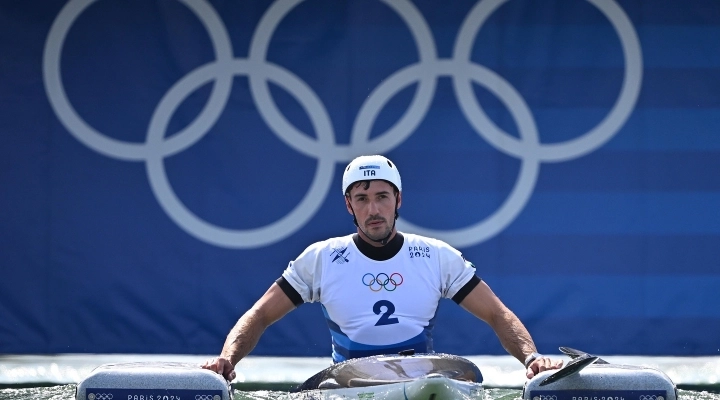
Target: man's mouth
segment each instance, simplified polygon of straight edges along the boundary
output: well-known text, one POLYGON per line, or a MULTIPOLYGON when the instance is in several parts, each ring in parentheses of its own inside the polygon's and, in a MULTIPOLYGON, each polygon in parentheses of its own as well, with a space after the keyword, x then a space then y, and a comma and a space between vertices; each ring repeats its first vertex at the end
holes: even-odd
POLYGON ((384 219, 373 219, 375 220, 370 220, 366 225, 370 227, 376 227, 381 225, 385 223, 384 219))

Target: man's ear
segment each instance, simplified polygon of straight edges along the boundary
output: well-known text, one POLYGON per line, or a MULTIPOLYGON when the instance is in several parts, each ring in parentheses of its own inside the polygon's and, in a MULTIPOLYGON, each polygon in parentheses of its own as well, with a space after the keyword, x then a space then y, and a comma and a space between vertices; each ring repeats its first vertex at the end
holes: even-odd
POLYGON ((350 197, 349 195, 345 195, 344 197, 346 206, 346 208, 349 214, 353 215, 353 212, 350 203, 350 197))
POLYGON ((397 197, 397 207, 395 208, 399 209, 401 207, 402 201, 402 192, 398 192, 397 197))

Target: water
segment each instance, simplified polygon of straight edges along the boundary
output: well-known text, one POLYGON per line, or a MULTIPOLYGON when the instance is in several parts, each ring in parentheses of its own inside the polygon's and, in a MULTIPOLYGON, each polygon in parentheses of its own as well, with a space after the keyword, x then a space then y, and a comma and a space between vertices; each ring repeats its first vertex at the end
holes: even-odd
MULTIPOLYGON (((74 400, 76 384, 69 384, 46 387, 14 388, 0 389, 0 400, 74 400)), ((235 390, 233 394, 235 400, 277 400, 285 398, 288 392, 266 390, 250 391, 235 390)), ((522 392, 518 389, 487 388, 485 391, 485 400, 515 400, 521 398, 522 392)), ((678 389, 678 400, 720 400, 720 393, 711 392, 699 390, 690 390, 678 389)))

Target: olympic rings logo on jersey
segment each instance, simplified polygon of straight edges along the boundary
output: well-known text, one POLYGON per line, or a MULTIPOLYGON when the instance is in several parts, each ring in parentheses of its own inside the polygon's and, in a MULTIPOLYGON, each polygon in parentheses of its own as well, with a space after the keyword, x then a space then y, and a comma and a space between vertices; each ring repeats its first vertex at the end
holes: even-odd
POLYGON ((378 292, 384 289, 387 291, 394 291, 405 281, 401 274, 396 272, 389 276, 385 273, 378 273, 376 277, 373 273, 366 273, 361 280, 364 285, 369 287, 371 291, 378 292))
POLYGON ((459 106, 470 127, 496 149, 522 161, 518 178, 507 198, 493 214, 469 226, 452 230, 440 230, 421 227, 401 218, 396 222, 399 229, 443 240, 457 247, 476 245, 493 237, 505 229, 522 211, 533 192, 542 162, 563 162, 586 155, 610 140, 627 121, 637 102, 642 80, 642 57, 639 39, 632 23, 620 6, 613 0, 586 0, 605 16, 619 37, 625 63, 623 80, 618 97, 606 116, 580 136, 564 142, 542 143, 530 108, 514 87, 499 74, 470 60, 477 33, 492 14, 508 0, 479 0, 470 10, 460 26, 451 57, 439 58, 432 32, 424 16, 410 0, 380 0, 406 24, 418 51, 418 61, 400 69, 383 80, 363 102, 354 121, 349 144, 337 144, 329 112, 316 93, 293 72, 267 60, 268 49, 277 26, 303 0, 277 0, 271 4, 256 26, 246 59, 234 57, 230 37, 219 15, 208 1, 178 0, 194 13, 208 32, 216 59, 191 71, 169 89, 153 111, 144 143, 126 142, 111 138, 95 129, 78 114, 70 102, 64 88, 60 68, 64 43, 73 24, 88 7, 101 2, 93 0, 69 0, 58 14, 48 34, 43 56, 43 79, 49 102, 64 127, 78 140, 96 152, 119 160, 144 162, 151 189, 162 209, 179 227, 198 239, 217 246, 240 249, 260 248, 281 241, 306 225, 324 202, 332 185, 336 163, 346 163, 360 154, 385 154, 405 142, 425 118, 433 100, 439 78, 450 77, 459 106), (164 159, 187 149, 207 134, 223 112, 228 102, 235 75, 248 76, 250 93, 262 119, 283 142, 302 154, 316 158, 317 169, 307 193, 294 209, 278 220, 263 227, 248 229, 231 229, 213 224, 199 217, 185 206, 174 191, 165 170, 164 159), (213 83, 207 104, 180 133, 165 135, 173 114, 188 96, 207 83, 213 83), (486 115, 474 94, 473 83, 481 85, 501 101, 517 125, 518 136, 505 132, 486 115), (280 111, 270 92, 270 81, 294 97, 307 114, 315 132, 305 133, 292 124, 280 111), (404 114, 386 131, 371 135, 376 119, 396 94, 415 84, 414 96, 404 114))

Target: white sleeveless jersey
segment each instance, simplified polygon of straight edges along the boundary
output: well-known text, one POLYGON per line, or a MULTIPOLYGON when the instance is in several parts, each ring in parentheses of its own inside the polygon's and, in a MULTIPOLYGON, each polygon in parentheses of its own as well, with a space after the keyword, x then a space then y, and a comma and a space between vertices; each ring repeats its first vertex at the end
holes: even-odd
POLYGON ((299 293, 304 302, 321 302, 333 341, 333 359, 337 362, 350 358, 379 354, 390 354, 413 348, 417 352, 432 352, 432 341, 431 332, 440 298, 451 298, 475 275, 475 267, 470 263, 465 261, 460 252, 442 241, 411 234, 403 234, 405 243, 397 255, 387 261, 375 261, 362 254, 353 242, 352 235, 325 240, 311 245, 295 260, 291 262, 283 274, 284 279, 299 293))

